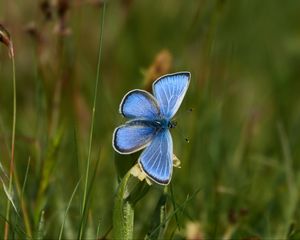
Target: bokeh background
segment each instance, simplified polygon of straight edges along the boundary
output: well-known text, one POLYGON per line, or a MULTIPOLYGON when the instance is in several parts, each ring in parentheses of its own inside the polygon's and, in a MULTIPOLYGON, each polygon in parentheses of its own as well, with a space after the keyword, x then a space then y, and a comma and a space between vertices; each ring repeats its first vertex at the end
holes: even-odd
MULTIPOLYGON (((96 105, 94 137, 91 157, 89 206, 85 228, 85 238, 111 238, 113 203, 121 173, 116 170, 121 166, 123 172, 129 170, 129 164, 122 165, 122 161, 132 164, 138 156, 128 157, 117 156, 111 145, 112 133, 115 127, 124 122, 118 111, 119 103, 126 92, 136 88, 151 89, 151 82, 161 75, 178 71, 190 71, 192 75, 191 84, 184 101, 176 117, 179 126, 172 131, 175 155, 181 160, 181 169, 175 169, 172 179, 172 195, 168 189, 167 212, 169 218, 160 238, 192 239, 299 239, 300 225, 300 161, 300 46, 299 1, 220 0, 182 1, 167 0, 161 1, 109 0, 106 4, 100 71, 100 79, 96 105)), ((95 86, 102 19, 103 2, 95 0, 62 0, 46 1, 0 0, 0 22, 10 32, 15 49, 17 88, 17 117, 15 169, 16 174, 13 199, 20 215, 12 209, 10 235, 20 239, 32 236, 48 239, 58 237, 61 226, 65 220, 63 239, 77 238, 82 218, 82 200, 95 86), (69 206, 69 200, 78 181, 79 185, 69 206), (21 189, 24 184, 22 195, 18 194, 16 181, 21 189), (67 205, 70 209, 65 217, 67 205)), ((1 43, 0 54, 0 144, 1 178, 5 186, 9 169, 12 118, 12 65, 5 46, 1 43)), ((142 238, 151 231, 151 219, 155 220, 155 210, 164 188, 154 184, 135 207, 134 237, 142 238)), ((3 237, 7 196, 2 186, 0 192, 1 235, 3 237)))

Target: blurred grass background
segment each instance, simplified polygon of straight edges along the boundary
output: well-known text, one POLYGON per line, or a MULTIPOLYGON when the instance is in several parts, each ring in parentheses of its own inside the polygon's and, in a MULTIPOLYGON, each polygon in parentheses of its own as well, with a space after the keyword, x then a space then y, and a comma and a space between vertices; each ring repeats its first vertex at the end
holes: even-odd
MULTIPOLYGON (((111 145, 112 131, 124 121, 118 113, 118 106, 124 94, 133 88, 148 88, 152 80, 162 74, 185 70, 191 72, 192 78, 190 87, 176 119, 180 128, 173 131, 174 150, 182 165, 182 169, 175 169, 172 180, 174 200, 181 205, 187 197, 200 190, 178 213, 178 224, 172 216, 163 236, 167 238, 184 239, 299 239, 300 225, 299 193, 300 189, 300 96, 300 26, 299 21, 300 1, 221 0, 181 1, 168 0, 162 1, 112 0, 107 2, 103 38, 103 53, 101 58, 100 81, 96 110, 91 175, 95 174, 91 189, 85 234, 86 238, 106 237, 111 239, 113 199, 118 185, 114 151, 111 145), (189 137, 190 143, 185 143, 184 136, 189 137)), ((15 49, 17 85, 17 117, 15 166, 20 185, 28 178, 21 199, 15 191, 14 200, 19 212, 19 217, 12 209, 10 236, 21 239, 27 237, 51 239, 58 238, 62 223, 65 219, 63 239, 73 239, 77 237, 81 219, 83 184, 89 144, 88 140, 97 67, 102 1, 76 0, 41 1, 1 0, 0 5, 0 21, 9 31, 14 42, 15 49), (70 198, 78 181, 80 182, 66 218, 64 216, 70 198)), ((0 160, 4 170, 0 173, 4 180, 9 168, 12 113, 12 85, 11 62, 2 44, 0 52, 0 160)), ((134 236, 140 239, 151 230, 150 222, 163 189, 155 184, 136 206, 134 236)), ((1 187, 0 196, 0 236, 3 236, 7 196, 1 187)), ((172 213, 172 201, 168 199, 168 209, 172 213)))

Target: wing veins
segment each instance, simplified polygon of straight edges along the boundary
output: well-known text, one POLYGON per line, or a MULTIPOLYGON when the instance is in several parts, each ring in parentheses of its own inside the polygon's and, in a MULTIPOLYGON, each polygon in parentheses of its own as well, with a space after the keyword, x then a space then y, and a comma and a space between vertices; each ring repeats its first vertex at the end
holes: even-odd
POLYGON ((149 168, 151 171, 156 162, 157 161, 156 156, 159 150, 157 148, 154 153, 149 160, 149 163, 154 157, 154 160, 150 168, 149 168))

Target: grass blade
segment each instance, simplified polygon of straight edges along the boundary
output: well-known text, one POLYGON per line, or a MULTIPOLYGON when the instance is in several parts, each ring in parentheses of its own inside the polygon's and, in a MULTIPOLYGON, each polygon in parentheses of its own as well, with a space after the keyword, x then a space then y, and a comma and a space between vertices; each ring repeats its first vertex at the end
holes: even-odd
POLYGON ((162 222, 149 234, 149 238, 152 238, 161 227, 166 224, 167 220, 168 221, 175 215, 180 211, 183 211, 185 207, 198 193, 201 189, 199 189, 195 191, 191 196, 187 196, 186 200, 179 206, 175 209, 174 210, 169 216, 165 218, 163 222, 162 222))
POLYGON ((64 217, 62 225, 60 231, 59 238, 58 238, 59 240, 63 237, 62 236, 63 231, 66 218, 68 212, 74 197, 77 190, 81 181, 81 178, 80 178, 75 187, 73 191, 67 206, 64 217))
POLYGON ((85 206, 83 210, 83 217, 81 219, 80 226, 79 230, 80 229, 78 237, 79 238, 84 235, 84 229, 86 225, 87 213, 89 205, 89 200, 92 193, 93 187, 97 172, 99 163, 100 161, 100 150, 98 155, 99 157, 94 168, 94 170, 89 186, 89 188, 87 192, 87 201, 85 206))

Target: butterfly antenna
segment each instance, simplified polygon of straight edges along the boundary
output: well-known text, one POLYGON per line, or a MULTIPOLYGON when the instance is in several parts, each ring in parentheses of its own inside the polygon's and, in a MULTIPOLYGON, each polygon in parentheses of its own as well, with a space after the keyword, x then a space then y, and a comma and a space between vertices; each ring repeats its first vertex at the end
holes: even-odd
POLYGON ((178 131, 181 136, 181 137, 185 139, 186 143, 189 143, 190 142, 188 137, 183 134, 183 131, 181 127, 177 125, 177 122, 176 124, 176 129, 178 129, 178 131))
POLYGON ((195 111, 195 110, 196 109, 192 107, 187 110, 190 114, 191 113, 195 111))
POLYGON ((181 117, 183 113, 185 117, 186 113, 193 113, 195 110, 195 108, 191 107, 189 108, 184 111, 180 111, 175 118, 176 119, 182 118, 181 117))
POLYGON ((181 127, 177 125, 177 119, 179 119, 182 115, 184 113, 193 113, 195 109, 196 108, 191 107, 189 108, 185 111, 180 113, 174 118, 175 121, 175 125, 179 132, 181 136, 181 137, 185 139, 186 143, 189 143, 190 141, 188 137, 183 134, 184 130, 183 132, 182 128, 179 128, 181 127))

